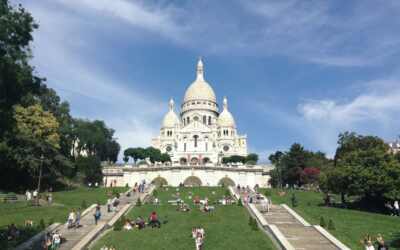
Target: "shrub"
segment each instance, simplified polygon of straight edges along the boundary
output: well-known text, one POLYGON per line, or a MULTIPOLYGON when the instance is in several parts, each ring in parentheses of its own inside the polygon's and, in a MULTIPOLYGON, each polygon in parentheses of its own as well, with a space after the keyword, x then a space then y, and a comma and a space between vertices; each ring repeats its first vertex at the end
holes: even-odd
POLYGON ((240 206, 244 206, 243 205, 241 198, 239 198, 237 203, 239 207, 240 206))
POLYGON ((127 182, 125 186, 127 188, 129 188, 129 184, 127 182))
POLYGON ((249 222, 248 223, 251 229, 255 231, 257 231, 259 229, 258 226, 257 221, 254 217, 253 219, 250 215, 249 220, 249 222))
POLYGON ((321 227, 326 227, 326 223, 324 217, 321 216, 320 219, 320 223, 319 223, 321 227))
POLYGON ((115 222, 113 230, 116 231, 121 231, 123 229, 124 223, 125 225, 126 220, 125 216, 121 216, 120 219, 119 219, 115 222))
POLYGON ((44 230, 46 227, 45 223, 43 219, 40 219, 39 224, 39 229, 44 230))
POLYGON ((157 190, 154 190, 152 194, 155 198, 156 196, 157 198, 158 194, 157 190))
POLYGON ((54 219, 52 216, 49 220, 48 224, 49 226, 53 224, 54 224, 54 219))
POLYGON ((297 207, 298 203, 297 198, 295 194, 296 193, 293 193, 291 199, 292 207, 297 207))
POLYGON ((81 208, 84 209, 86 209, 88 207, 86 201, 87 200, 82 200, 81 204, 81 208))
POLYGON ((331 230, 335 230, 335 226, 333 221, 331 218, 328 223, 328 229, 331 230))
POLYGON ((272 194, 272 193, 270 189, 266 189, 268 190, 265 190, 264 195, 268 197, 273 195, 272 194))
POLYGON ((141 206, 142 204, 141 200, 142 199, 138 198, 136 204, 136 206, 141 206))
POLYGON ((229 190, 227 188, 225 191, 225 196, 227 197, 231 196, 231 194, 229 190))

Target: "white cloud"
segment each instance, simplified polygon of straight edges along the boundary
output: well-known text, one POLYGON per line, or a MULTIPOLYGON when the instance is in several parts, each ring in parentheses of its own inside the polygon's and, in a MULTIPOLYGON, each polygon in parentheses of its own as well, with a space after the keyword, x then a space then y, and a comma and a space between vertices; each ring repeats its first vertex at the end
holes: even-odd
POLYGON ((34 56, 33 62, 39 74, 47 77, 49 86, 56 89, 64 99, 70 101, 73 114, 90 119, 100 119, 105 121, 108 126, 116 130, 115 136, 123 149, 132 146, 148 146, 152 137, 158 133, 158 125, 154 121, 159 119, 167 108, 167 104, 162 102, 150 94, 137 91, 138 84, 130 84, 129 87, 122 83, 112 75, 108 75, 99 70, 96 62, 90 59, 84 60, 81 56, 82 52, 87 49, 88 45, 92 46, 90 34, 86 34, 84 30, 85 24, 82 20, 76 20, 63 11, 53 11, 31 6, 30 9, 41 25, 40 29, 34 34, 35 41, 33 50, 34 56))

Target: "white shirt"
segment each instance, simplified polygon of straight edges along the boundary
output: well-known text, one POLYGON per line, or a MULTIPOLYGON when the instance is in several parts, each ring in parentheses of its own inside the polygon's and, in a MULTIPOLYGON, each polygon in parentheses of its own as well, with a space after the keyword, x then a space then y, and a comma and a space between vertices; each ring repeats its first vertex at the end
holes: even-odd
POLYGON ((71 212, 68 217, 68 220, 70 220, 74 221, 75 219, 75 213, 71 212))
POLYGON ((38 193, 35 189, 35 191, 33 191, 33 195, 35 198, 38 194, 38 193))
POLYGON ((372 245, 370 246, 365 246, 365 250, 375 250, 374 246, 372 245))
POLYGON ((394 203, 394 207, 395 209, 399 209, 399 202, 396 200, 394 203))

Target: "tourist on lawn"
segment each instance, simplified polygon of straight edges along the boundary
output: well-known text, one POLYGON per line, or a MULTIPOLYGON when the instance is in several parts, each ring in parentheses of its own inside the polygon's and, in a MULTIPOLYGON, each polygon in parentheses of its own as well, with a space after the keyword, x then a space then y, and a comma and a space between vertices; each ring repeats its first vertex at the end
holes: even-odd
POLYGON ((364 246, 364 249, 367 250, 375 250, 374 245, 373 245, 371 236, 367 235, 362 242, 364 246))
POLYGON ((37 199, 38 195, 38 191, 36 190, 34 190, 32 196, 33 194, 33 199, 37 199))
POLYGON ((72 209, 68 216, 67 223, 67 228, 69 229, 73 227, 74 225, 74 221, 75 223, 76 217, 75 211, 76 210, 72 209))
POLYGON ((129 220, 126 220, 124 225, 123 229, 128 231, 133 229, 131 224, 129 220))
POLYGON ((150 214, 149 219, 149 226, 153 227, 152 228, 156 227, 160 228, 161 226, 161 224, 159 220, 158 219, 157 213, 154 211, 150 214))
POLYGON ((80 226, 81 214, 81 212, 79 207, 76 213, 75 226, 77 228, 81 227, 80 226))
POLYGON ((111 209, 112 203, 112 199, 110 198, 108 198, 107 203, 107 211, 109 214, 112 210, 111 209))
POLYGON ((8 226, 7 231, 7 239, 10 240, 14 240, 18 238, 20 233, 18 229, 17 228, 13 222, 12 224, 8 226))
POLYGON ((56 230, 52 237, 52 247, 51 245, 52 250, 58 249, 61 243, 61 235, 58 230, 56 230))
POLYGON ((385 242, 383 238, 380 234, 378 234, 377 239, 377 250, 389 250, 389 247, 385 242))
POLYGON ((26 200, 29 201, 32 199, 32 194, 28 189, 25 194, 26 196, 26 200))
POLYGON ((394 205, 395 214, 396 216, 400 216, 400 208, 398 200, 396 200, 395 199, 394 203, 393 207, 394 205))
POLYGON ((135 223, 139 230, 143 229, 145 227, 145 223, 144 219, 140 216, 137 218, 135 223))
POLYGON ((99 204, 98 206, 97 204, 94 215, 95 224, 96 226, 101 217, 101 212, 99 204))
POLYGON ((390 202, 386 202, 385 205, 386 210, 387 209, 389 214, 391 215, 389 216, 394 216, 395 214, 394 208, 391 204, 390 202))
POLYGON ((48 204, 51 205, 53 200, 52 195, 52 193, 49 193, 47 197, 48 204))

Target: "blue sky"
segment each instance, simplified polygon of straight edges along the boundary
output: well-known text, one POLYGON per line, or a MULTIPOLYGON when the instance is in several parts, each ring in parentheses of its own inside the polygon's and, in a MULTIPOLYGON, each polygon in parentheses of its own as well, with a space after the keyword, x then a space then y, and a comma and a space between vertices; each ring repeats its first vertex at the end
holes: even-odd
POLYGON ((168 101, 172 96, 180 105, 185 90, 194 79, 196 59, 202 55, 205 65, 205 78, 213 86, 220 103, 226 95, 240 132, 247 134, 250 151, 258 153, 263 160, 274 150, 286 150, 294 142, 302 143, 307 149, 320 150, 332 156, 336 148, 337 134, 348 129, 363 134, 375 134, 389 141, 398 137, 400 124, 400 63, 398 59, 400 55, 400 1, 303 1, 299 0, 259 1, 234 0, 230 1, 154 1, 106 0, 60 0, 22 1, 14 0, 13 3, 22 3, 33 15, 41 27, 34 33, 33 54, 37 73, 47 78, 49 86, 57 90, 61 97, 70 103, 73 115, 84 118, 105 120, 108 125, 116 130, 116 136, 123 148, 131 146, 148 146, 152 137, 157 135, 162 118, 168 108, 168 101))

